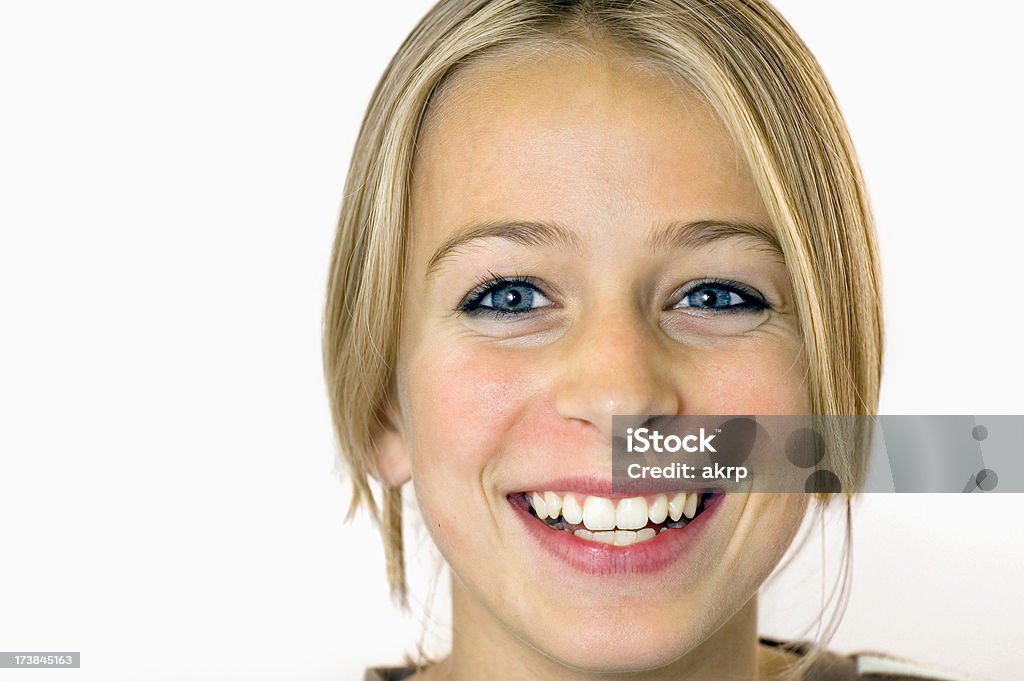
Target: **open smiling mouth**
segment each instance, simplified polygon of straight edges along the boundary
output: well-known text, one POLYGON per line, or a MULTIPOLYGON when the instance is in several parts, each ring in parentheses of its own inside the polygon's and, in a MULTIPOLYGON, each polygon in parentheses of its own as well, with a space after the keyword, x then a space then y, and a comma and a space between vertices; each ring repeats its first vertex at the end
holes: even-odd
POLYGON ((723 494, 717 490, 693 491, 614 500, 600 496, 550 492, 527 492, 511 495, 510 500, 552 530, 566 532, 586 541, 609 545, 624 546, 650 541, 662 533, 683 529, 723 494))

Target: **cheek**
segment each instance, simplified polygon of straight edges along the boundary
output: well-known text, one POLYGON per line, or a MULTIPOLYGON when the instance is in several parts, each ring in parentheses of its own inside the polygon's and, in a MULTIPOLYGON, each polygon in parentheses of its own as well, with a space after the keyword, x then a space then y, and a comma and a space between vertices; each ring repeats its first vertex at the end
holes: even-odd
POLYGON ((721 351, 695 364, 689 376, 698 390, 689 392, 693 399, 688 411, 692 413, 719 414, 745 413, 750 414, 806 414, 810 407, 808 388, 799 346, 792 343, 773 343, 769 344, 755 344, 745 347, 721 351))
POLYGON ((414 483, 424 516, 433 524, 433 532, 446 519, 452 521, 470 504, 480 509, 492 501, 486 497, 493 471, 514 452, 523 451, 522 426, 537 421, 525 412, 538 400, 530 398, 541 388, 543 372, 514 353, 490 348, 460 348, 456 342, 427 347, 407 359, 404 408, 414 483), (452 498, 458 499, 459 503, 449 503, 452 498))
POLYGON ((410 431, 414 460, 422 459, 424 464, 451 464, 484 460, 493 453, 492 449, 517 413, 528 390, 528 375, 507 363, 481 354, 452 352, 452 347, 424 354, 414 362, 409 375, 409 401, 410 431))
POLYGON ((763 581, 775 568, 791 544, 805 516, 809 503, 808 494, 757 494, 750 497, 748 501, 751 505, 744 517, 745 521, 737 528, 733 545, 733 558, 738 566, 743 566, 744 571, 755 576, 755 581, 763 581))
POLYGON ((456 574, 462 576, 474 573, 476 557, 493 553, 492 537, 497 536, 497 528, 486 529, 493 514, 478 511, 498 508, 506 502, 494 496, 495 483, 506 469, 530 450, 530 440, 544 440, 539 418, 529 412, 544 401, 536 398, 543 390, 544 373, 538 364, 507 350, 487 347, 459 348, 455 342, 423 351, 408 364, 406 433, 410 447, 413 486, 422 518, 438 549, 456 574), (476 509, 480 522, 467 524, 467 509, 476 509))

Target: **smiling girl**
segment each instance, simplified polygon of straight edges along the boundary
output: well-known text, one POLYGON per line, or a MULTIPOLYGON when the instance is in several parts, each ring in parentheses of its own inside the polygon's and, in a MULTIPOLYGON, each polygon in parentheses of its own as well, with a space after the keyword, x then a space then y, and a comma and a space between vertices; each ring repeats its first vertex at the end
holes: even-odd
MULTIPOLYGON (((405 589, 400 512, 402 488, 410 481, 426 526, 452 572, 452 653, 440 663, 415 669, 370 671, 370 679, 588 679, 611 676, 651 679, 858 679, 858 661, 814 649, 770 645, 757 634, 757 593, 792 542, 810 504, 825 502, 803 494, 723 494, 697 488, 629 497, 613 494, 610 475, 613 414, 872 414, 876 409, 882 359, 876 242, 861 177, 841 115, 814 59, 783 19, 764 1, 458 0, 440 2, 419 24, 396 55, 373 97, 352 160, 330 273, 324 337, 325 365, 337 435, 355 483, 355 501, 380 514, 392 588, 404 600, 405 589), (383 500, 373 498, 368 476, 383 484, 383 500)), ((863 475, 863 451, 853 446, 837 468, 844 490, 855 490, 863 475)))

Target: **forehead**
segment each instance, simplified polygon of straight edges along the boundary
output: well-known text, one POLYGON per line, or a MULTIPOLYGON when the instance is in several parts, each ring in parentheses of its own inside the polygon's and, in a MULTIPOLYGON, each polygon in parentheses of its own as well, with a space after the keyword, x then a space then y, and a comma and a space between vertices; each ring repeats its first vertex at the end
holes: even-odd
POLYGON ((532 51, 481 60, 458 72, 431 105, 420 136, 413 172, 411 213, 415 234, 444 238, 468 223, 497 219, 547 220, 569 225, 583 232, 612 225, 641 227, 682 220, 727 219, 767 222, 767 217, 747 167, 727 131, 708 106, 693 90, 652 68, 607 51, 532 51))

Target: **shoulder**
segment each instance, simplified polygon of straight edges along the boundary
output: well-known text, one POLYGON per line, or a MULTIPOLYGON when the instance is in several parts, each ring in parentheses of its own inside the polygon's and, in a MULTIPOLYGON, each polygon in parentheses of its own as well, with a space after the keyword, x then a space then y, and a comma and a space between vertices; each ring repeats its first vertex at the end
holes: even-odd
POLYGON ((364 677, 364 681, 402 681, 409 678, 415 674, 416 669, 412 667, 378 667, 367 669, 364 677))
MULTIPOLYGON (((824 650, 818 651, 804 677, 804 681, 985 681, 977 678, 883 653, 865 651, 846 654, 824 650)), ((788 642, 762 638, 761 645, 787 651, 799 657, 811 654, 814 646, 804 641, 788 642)))
MULTIPOLYGON (((986 681, 978 678, 955 673, 886 654, 874 652, 858 652, 844 655, 829 651, 820 651, 804 676, 804 681, 986 681)), ((364 681, 402 681, 414 675, 416 669, 412 667, 381 667, 367 669, 364 681)), ((790 642, 761 638, 761 644, 766 647, 802 656, 809 654, 813 647, 805 642, 790 642)))
POLYGON ((850 657, 856 661, 857 678, 866 681, 982 681, 974 677, 969 677, 965 675, 884 654, 871 652, 853 653, 850 657))

